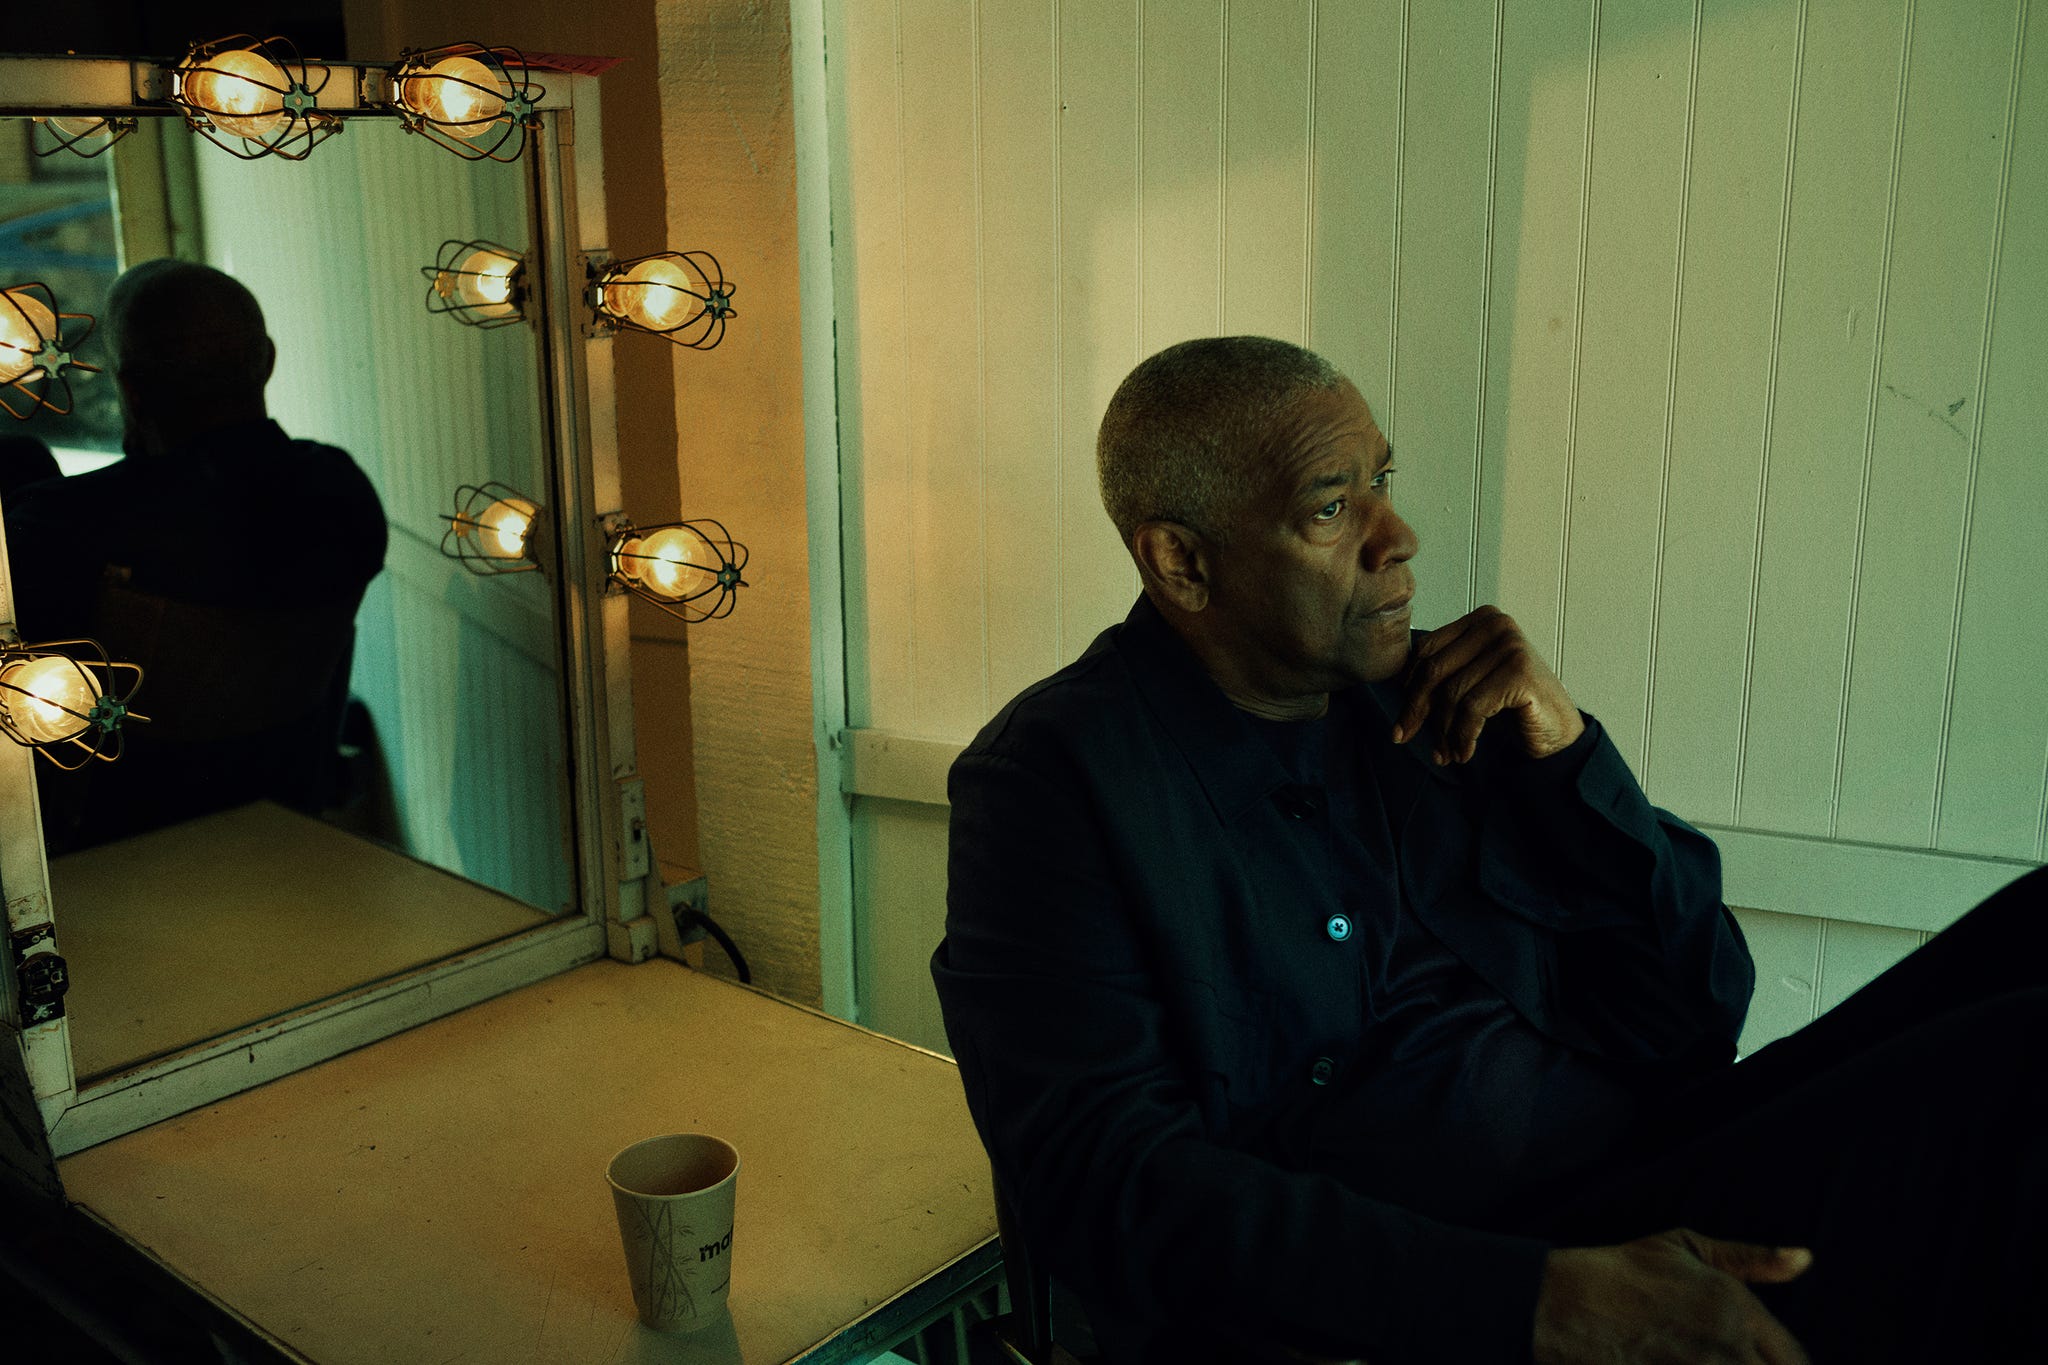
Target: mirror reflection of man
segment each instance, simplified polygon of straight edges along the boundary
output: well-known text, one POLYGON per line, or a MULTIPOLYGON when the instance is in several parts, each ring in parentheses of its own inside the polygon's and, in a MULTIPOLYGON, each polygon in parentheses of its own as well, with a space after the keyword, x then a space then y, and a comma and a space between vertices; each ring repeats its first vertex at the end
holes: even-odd
POLYGON ((2041 1222, 2048 1196, 2041 1039, 2048 1036, 2048 872, 2025 877, 1808 1028, 1731 1065, 1755 973, 1738 926, 1721 902, 1718 852, 1700 832, 1649 804, 1614 748, 1506 615, 1491 607, 1411 635, 1415 536, 1390 501, 1391 450, 1358 390, 1318 356, 1264 337, 1185 342, 1138 365, 1109 404, 1098 446, 1104 501, 1140 571, 1144 593, 1124 623, 1002 710, 953 766, 947 933, 932 966, 969 1103, 1027 1247, 1082 1302, 1109 1363, 1342 1359, 1402 1362, 1806 1361, 2048 1360, 2041 1222))
POLYGON ((162 258, 125 271, 111 287, 104 322, 124 422, 123 459, 93 472, 30 485, 6 502, 7 537, 19 628, 27 641, 88 637, 145 668, 145 684, 134 705, 152 721, 127 727, 122 759, 44 781, 45 827, 53 849, 88 844, 263 797, 316 813, 334 793, 336 740, 346 691, 355 609, 383 561, 387 530, 377 493, 348 453, 291 436, 268 417, 264 394, 277 357, 256 298, 233 277, 205 265, 162 258))

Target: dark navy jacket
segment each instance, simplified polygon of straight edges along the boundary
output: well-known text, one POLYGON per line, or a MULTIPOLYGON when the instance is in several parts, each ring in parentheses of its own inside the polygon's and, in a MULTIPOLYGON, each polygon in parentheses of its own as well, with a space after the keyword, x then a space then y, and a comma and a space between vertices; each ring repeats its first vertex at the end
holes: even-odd
MULTIPOLYGON (((1526 1360, 1545 1244, 1436 1222, 1350 1188, 1341 1170, 1291 1168, 1270 1150, 1272 1113, 1313 1114, 1314 1086, 1355 1047, 1363 1022, 1357 965, 1323 930, 1336 905, 1322 793, 1299 785, 1147 601, 1072 665, 1023 693, 987 726, 953 766, 947 934, 932 967, 972 1113, 1029 1243, 1055 1276, 1081 1292, 1112 1360, 1230 1359, 1232 1337, 1384 1362, 1526 1360)), ((1529 759, 1494 725, 1471 764, 1439 770, 1421 737, 1379 773, 1406 901, 1429 929, 1544 1035, 1587 1053, 1648 1091, 1729 1060, 1754 983, 1739 929, 1719 901, 1718 854, 1706 837, 1648 803, 1612 745, 1597 734, 1570 777, 1529 759)), ((1396 691, 1376 684, 1355 699, 1392 717, 1396 691)))

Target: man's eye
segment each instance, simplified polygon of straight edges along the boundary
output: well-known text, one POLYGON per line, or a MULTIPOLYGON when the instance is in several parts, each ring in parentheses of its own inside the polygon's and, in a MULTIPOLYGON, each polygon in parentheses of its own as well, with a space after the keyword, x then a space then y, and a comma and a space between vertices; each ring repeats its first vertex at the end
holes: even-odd
POLYGON ((1320 522, 1326 522, 1331 521, 1341 514, 1346 505, 1346 500, 1341 498, 1326 505, 1316 513, 1314 519, 1320 522))
POLYGON ((1371 488, 1376 491, 1383 491, 1388 487, 1391 476, 1398 472, 1396 467, 1390 465, 1377 472, 1373 477, 1370 484, 1371 488))

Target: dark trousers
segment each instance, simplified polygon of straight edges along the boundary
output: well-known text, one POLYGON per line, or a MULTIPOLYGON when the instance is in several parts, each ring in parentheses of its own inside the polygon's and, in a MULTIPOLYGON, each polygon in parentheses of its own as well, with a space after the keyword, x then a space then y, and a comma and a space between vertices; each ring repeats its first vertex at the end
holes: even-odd
POLYGON ((1755 1291, 1819 1362, 2048 1362, 2048 1026, 2048 867, 2014 882, 1840 1005, 1796 1033, 1674 1094, 1590 1177, 1545 1194, 1511 1223, 1571 1246, 1614 1243, 1680 1226, 1734 1241, 1813 1248, 1815 1262, 1801 1279, 1755 1291))

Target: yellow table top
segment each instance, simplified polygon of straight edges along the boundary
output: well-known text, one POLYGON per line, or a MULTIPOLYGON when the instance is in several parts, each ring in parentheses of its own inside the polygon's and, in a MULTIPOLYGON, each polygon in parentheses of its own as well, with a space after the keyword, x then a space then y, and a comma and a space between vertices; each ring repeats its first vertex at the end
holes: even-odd
POLYGON ((60 1161, 66 1193, 211 1296, 304 1356, 319 1362, 732 1362, 773 1365, 793 1360, 995 1235, 989 1172, 950 1061, 658 958, 637 966, 596 962, 60 1161), (603 1169, 613 1152, 640 1138, 674 1130, 724 1135, 741 1153, 729 1330, 666 1338, 637 1324, 603 1169))

